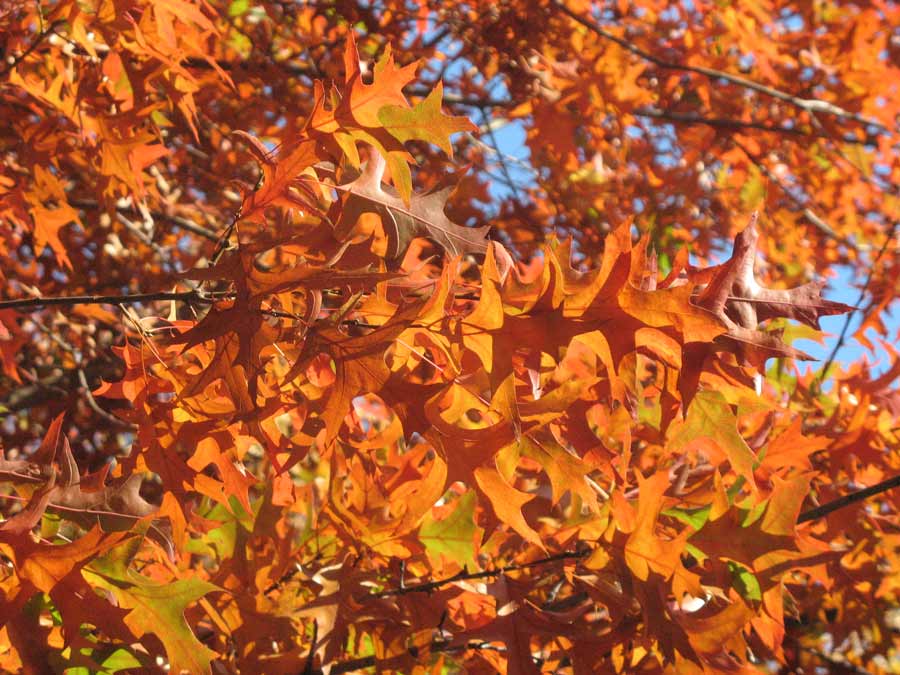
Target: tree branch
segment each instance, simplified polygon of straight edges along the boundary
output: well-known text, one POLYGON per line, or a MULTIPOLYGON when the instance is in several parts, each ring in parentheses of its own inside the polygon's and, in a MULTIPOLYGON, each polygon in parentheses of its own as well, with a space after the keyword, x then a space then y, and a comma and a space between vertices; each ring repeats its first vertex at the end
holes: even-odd
MULTIPOLYGON (((150 211, 149 213, 151 218, 168 222, 184 230, 189 231, 206 239, 217 243, 219 240, 219 235, 214 231, 193 222, 186 218, 179 216, 174 216, 158 211, 150 211)), ((100 205, 96 200, 84 199, 73 199, 68 202, 73 207, 81 209, 99 209, 100 205)), ((116 207, 117 213, 124 213, 140 215, 139 211, 133 207, 116 207)))
POLYGON ((810 223, 828 237, 840 243, 857 252, 869 250, 869 244, 857 244, 836 232, 832 227, 806 205, 803 199, 798 196, 767 167, 763 161, 735 138, 731 138, 732 141, 768 180, 776 184, 782 191, 796 206, 810 223))
MULTIPOLYGON (((525 563, 509 565, 491 570, 486 570, 472 573, 463 571, 451 577, 418 584, 411 586, 403 585, 383 591, 366 595, 364 599, 373 599, 400 596, 412 593, 430 593, 455 582, 489 578, 565 560, 579 560, 585 558, 593 551, 589 548, 581 548, 574 551, 559 553, 525 563)), ((798 516, 797 525, 824 517, 837 510, 900 486, 900 474, 872 486, 838 498, 814 508, 803 512, 798 516)))
POLYGON ((500 568, 471 573, 463 571, 451 577, 410 586, 404 586, 367 595, 366 599, 391 597, 414 593, 430 593, 446 585, 460 581, 481 579, 499 576, 510 572, 519 571, 561 561, 582 559, 591 553, 591 549, 584 548, 573 551, 556 554, 525 563, 508 565, 500 568))
MULTIPOLYGON (((896 233, 900 222, 895 221, 883 243, 870 265, 866 278, 855 304, 858 308, 864 299, 870 285, 879 262, 886 252, 896 233)), ((835 359, 838 352, 845 345, 846 336, 855 312, 850 312, 846 317, 837 341, 818 374, 816 384, 820 386, 835 359)))
POLYGON ((629 52, 653 64, 662 69, 693 73, 715 80, 723 80, 742 87, 788 103, 810 114, 821 113, 875 127, 881 132, 889 134, 894 133, 878 120, 846 110, 832 103, 818 99, 806 99, 742 77, 722 71, 701 66, 693 66, 671 62, 651 54, 621 37, 607 31, 589 19, 581 16, 567 7, 562 0, 553 0, 553 4, 562 12, 603 39, 613 42, 629 52))
MULTIPOLYGON (((42 379, 36 379, 31 383, 16 387, 9 392, 6 399, 0 399, 0 407, 12 412, 30 408, 44 403, 51 397, 58 402, 61 397, 66 397, 79 386, 79 377, 76 369, 71 369, 54 373, 42 379)), ((121 373, 117 364, 109 361, 96 360, 81 367, 87 380, 118 378, 121 373)))
POLYGON ((232 297, 235 293, 231 291, 220 291, 204 292, 196 289, 188 291, 144 293, 117 295, 94 295, 41 297, 0 301, 0 310, 9 309, 22 309, 55 306, 91 305, 100 304, 127 305, 158 301, 170 301, 193 302, 209 304, 218 299, 232 297))
POLYGON ((52 34, 56 34, 56 30, 66 22, 64 20, 58 19, 52 23, 45 29, 39 32, 35 39, 23 53, 16 57, 3 68, 0 72, 0 77, 4 77, 18 66, 21 62, 35 51, 43 42, 45 38, 52 34))
POLYGON ((818 519, 847 506, 900 486, 900 474, 871 486, 843 496, 821 505, 817 507, 801 513, 797 520, 798 524, 818 519))
MULTIPOLYGON (((833 141, 832 137, 813 133, 796 127, 768 124, 761 122, 739 120, 728 118, 710 117, 696 113, 685 113, 668 111, 655 108, 639 108, 631 112, 636 116, 664 120, 679 124, 708 126, 713 128, 728 129, 751 129, 784 135, 810 139, 825 138, 833 141)), ((845 143, 868 146, 875 146, 875 141, 868 138, 861 139, 850 136, 846 136, 840 140, 845 143)))
MULTIPOLYGON (((382 672, 399 670, 410 658, 415 659, 419 658, 420 652, 426 650, 431 653, 446 653, 461 652, 471 650, 489 650, 506 651, 487 642, 471 641, 458 645, 448 641, 434 640, 425 648, 411 647, 401 654, 383 659, 379 659, 375 656, 370 656, 334 663, 327 670, 331 675, 340 675, 365 669, 376 667, 382 672)), ((313 675, 324 675, 326 669, 317 668, 310 671, 313 675)))

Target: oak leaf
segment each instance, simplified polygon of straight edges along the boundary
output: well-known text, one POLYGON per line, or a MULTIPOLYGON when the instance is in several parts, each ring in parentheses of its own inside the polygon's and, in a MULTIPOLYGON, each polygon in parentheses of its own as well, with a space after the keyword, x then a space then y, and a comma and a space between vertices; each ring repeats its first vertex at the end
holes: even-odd
POLYGON ((700 391, 693 399, 688 408, 683 424, 670 429, 671 433, 667 447, 673 453, 681 452, 689 444, 693 447, 699 447, 711 455, 711 459, 727 458, 735 472, 741 476, 755 489, 754 469, 759 461, 738 431, 736 418, 724 396, 718 391, 700 391))
POLYGON ((476 493, 470 489, 450 505, 452 509, 448 515, 446 506, 435 509, 444 512, 442 518, 435 518, 433 514, 426 516, 419 530, 419 538, 425 546, 428 555, 438 560, 445 558, 468 570, 474 570, 478 567, 474 558, 476 536, 480 541, 480 530, 477 526, 475 518, 476 493))
POLYGON ((749 225, 735 237, 732 256, 726 263, 692 276, 708 279, 708 284, 696 295, 695 304, 713 312, 728 328, 727 337, 719 338, 729 343, 736 352, 753 365, 762 366, 767 358, 774 356, 786 356, 799 359, 811 359, 808 355, 786 344, 778 333, 770 333, 759 330, 759 324, 771 318, 782 317, 796 320, 819 330, 819 319, 823 316, 845 313, 852 310, 852 306, 821 298, 821 291, 825 281, 815 281, 795 288, 783 290, 767 288, 760 285, 753 273, 759 234, 756 228, 757 213, 753 213, 749 225))
POLYGON ((457 132, 476 131, 477 127, 465 117, 444 115, 441 111, 441 103, 443 95, 443 83, 439 82, 423 101, 411 108, 404 106, 386 105, 380 109, 377 116, 379 124, 400 141, 419 140, 429 142, 439 147, 452 158, 453 150, 449 137, 457 132))
POLYGON ((472 228, 458 225, 449 220, 444 211, 447 200, 454 190, 452 186, 439 188, 426 193, 412 194, 408 207, 393 189, 382 184, 385 165, 384 158, 373 148, 368 159, 361 173, 355 180, 337 187, 347 194, 341 206, 335 232, 337 238, 343 240, 348 236, 361 216, 366 213, 374 213, 379 216, 388 239, 388 247, 384 257, 389 261, 395 262, 402 258, 414 237, 425 237, 440 245, 449 257, 469 253, 484 254, 487 248, 488 225, 472 228))
POLYGON ((123 620, 137 639, 151 633, 159 638, 165 648, 172 673, 187 672, 199 675, 211 673, 211 660, 219 655, 200 642, 195 636, 184 616, 187 606, 219 588, 198 578, 178 579, 168 583, 157 583, 130 571, 122 578, 111 578, 97 572, 89 572, 88 577, 94 584, 107 590, 115 597, 119 607, 131 610, 123 620))

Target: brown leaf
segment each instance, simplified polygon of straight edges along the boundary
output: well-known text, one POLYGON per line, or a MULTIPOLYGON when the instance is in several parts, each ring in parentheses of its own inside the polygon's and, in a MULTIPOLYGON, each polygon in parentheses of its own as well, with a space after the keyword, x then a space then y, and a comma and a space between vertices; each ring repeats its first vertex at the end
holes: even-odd
POLYGON ((815 281, 792 289, 780 290, 763 287, 755 278, 754 267, 758 234, 756 227, 757 215, 754 213, 748 226, 736 236, 731 259, 717 268, 707 286, 696 297, 695 304, 711 311, 724 322, 728 329, 728 334, 719 340, 729 341, 746 360, 760 367, 768 357, 785 356, 807 360, 812 358, 803 352, 787 345, 778 333, 759 331, 759 324, 768 319, 780 317, 795 319, 818 330, 820 317, 848 312, 854 308, 842 303, 826 300, 820 296, 824 281, 815 281))
POLYGON ((444 211, 445 205, 456 186, 447 186, 425 193, 413 194, 408 207, 393 188, 382 185, 385 163, 384 158, 375 150, 371 148, 370 160, 364 165, 362 174, 351 182, 337 187, 348 194, 342 205, 335 233, 339 239, 346 239, 363 213, 375 213, 380 217, 388 240, 388 249, 384 257, 390 261, 397 261, 403 257, 412 240, 416 237, 426 237, 442 247, 448 255, 455 256, 467 253, 485 254, 489 226, 471 228, 458 225, 449 220, 444 211))

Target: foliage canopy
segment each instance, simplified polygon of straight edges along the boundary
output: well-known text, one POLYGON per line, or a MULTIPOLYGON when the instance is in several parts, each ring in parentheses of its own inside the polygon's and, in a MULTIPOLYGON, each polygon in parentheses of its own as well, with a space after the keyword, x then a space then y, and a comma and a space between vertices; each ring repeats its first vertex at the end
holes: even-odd
POLYGON ((900 470, 898 360, 883 318, 896 296, 900 7, 883 1, 709 3, 542 1, 347 1, 54 0, 0 3, 0 280, 0 440, 1 669, 6 672, 341 673, 376 667, 380 672, 629 673, 800 672, 818 668, 894 672, 900 612, 900 503, 889 489, 900 470), (859 313, 860 328, 840 334, 879 354, 881 370, 831 357, 809 367, 795 340, 816 337, 821 316, 859 313), (823 298, 824 281, 839 272, 859 281, 855 307, 823 298), (508 133, 524 137, 525 157, 509 157, 508 133))

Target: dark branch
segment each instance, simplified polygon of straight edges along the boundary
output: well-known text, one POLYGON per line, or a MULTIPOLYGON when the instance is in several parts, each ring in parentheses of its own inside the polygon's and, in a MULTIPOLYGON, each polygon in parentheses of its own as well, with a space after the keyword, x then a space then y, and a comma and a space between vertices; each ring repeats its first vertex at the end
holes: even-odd
MULTIPOLYGON (((411 659, 418 659, 422 650, 431 653, 446 653, 463 652, 469 650, 487 650, 506 651, 487 642, 471 641, 464 644, 457 644, 447 641, 436 641, 431 642, 426 648, 419 648, 411 647, 406 652, 380 660, 374 656, 368 656, 332 664, 328 671, 332 675, 340 675, 378 666, 380 672, 393 671, 399 671, 411 659)), ((325 669, 312 669, 313 675, 324 675, 325 669)))
POLYGON ((90 295, 37 298, 31 298, 0 301, 0 310, 9 309, 21 309, 54 306, 93 305, 98 304, 126 305, 160 301, 196 302, 209 304, 218 299, 230 297, 235 294, 230 291, 203 292, 199 290, 190 291, 145 293, 116 295, 90 295))
MULTIPOLYGON (((712 128, 731 130, 742 129, 750 129, 792 137, 811 139, 825 138, 833 140, 831 136, 827 136, 796 127, 762 122, 741 120, 730 118, 710 117, 700 113, 679 112, 664 110, 657 108, 638 108, 630 111, 634 116, 667 121, 675 124, 708 126, 712 128)), ((449 92, 444 94, 443 101, 448 104, 481 109, 502 108, 511 108, 515 106, 515 101, 489 97, 463 96, 449 92)), ((839 140, 844 143, 856 145, 873 146, 877 144, 873 137, 859 138, 851 134, 846 134, 839 140)), ((412 96, 426 96, 430 90, 419 87, 410 87, 405 91, 412 96)))
POLYGON ((837 510, 900 486, 900 475, 898 475, 876 484, 841 497, 804 512, 798 517, 798 524, 818 519, 823 517, 837 510))
MULTIPOLYGON (((799 128, 782 125, 768 124, 761 122, 737 120, 729 118, 707 117, 702 114, 674 112, 652 108, 640 108, 633 111, 635 116, 664 120, 677 124, 696 125, 708 126, 714 128, 734 130, 739 129, 750 129, 789 136, 812 139, 821 138, 831 138, 799 128)), ((875 142, 872 138, 860 139, 851 135, 847 135, 840 139, 843 143, 870 146, 875 146, 875 142)))
MULTIPOLYGON (((867 275, 856 302, 856 306, 860 306, 863 301, 871 283, 877 266, 893 240, 900 223, 895 221, 876 255, 869 266, 867 275)), ((837 341, 831 351, 820 370, 816 383, 820 385, 834 361, 839 350, 844 346, 846 338, 854 313, 849 313, 846 317, 837 341)))
MULTIPOLYGON (((219 234, 186 218, 179 216, 173 216, 157 211, 151 211, 149 215, 155 220, 161 220, 172 224, 184 230, 189 231, 211 241, 218 243, 219 239, 219 234)), ((73 199, 69 201, 71 206, 81 209, 99 209, 100 205, 97 201, 86 199, 73 199)), ((125 213, 139 216, 140 212, 136 209, 132 207, 116 207, 117 213, 125 213)))
POLYGON ((795 205, 809 222, 827 236, 855 251, 867 250, 868 246, 864 244, 860 245, 839 234, 813 210, 807 206, 803 198, 797 195, 766 166, 762 159, 753 153, 735 138, 731 138, 733 142, 769 181, 777 185, 782 191, 795 205))
POLYGON ((723 80, 742 87, 788 103, 810 114, 821 113, 875 127, 885 134, 893 132, 879 121, 844 109, 832 103, 818 99, 806 99, 730 73, 700 66, 693 66, 667 61, 644 50, 621 37, 609 32, 589 19, 581 16, 567 7, 561 0, 554 0, 554 5, 565 14, 603 39, 613 42, 629 52, 663 69, 698 74, 713 80, 723 80))
POLYGON ((56 30, 66 22, 62 20, 56 20, 44 30, 39 33, 31 44, 23 53, 16 57, 5 67, 0 72, 0 77, 3 77, 16 68, 20 63, 37 49, 49 35, 56 34, 56 30))
POLYGON ((382 598, 403 595, 411 593, 430 593, 446 585, 460 581, 489 578, 565 560, 577 560, 585 557, 591 553, 591 549, 584 548, 573 551, 560 553, 524 563, 508 565, 500 568, 471 573, 463 571, 449 578, 393 589, 389 589, 378 593, 370 594, 366 598, 382 598))
MULTIPOLYGON (((461 581, 475 580, 494 577, 513 572, 562 561, 583 559, 591 553, 591 548, 581 548, 574 551, 559 553, 525 563, 514 564, 494 569, 470 573, 464 570, 454 576, 410 586, 406 585, 366 595, 364 599, 384 598, 404 595, 412 593, 431 593, 447 585, 461 581)), ((796 522, 800 524, 818 519, 847 506, 900 486, 900 475, 899 475, 864 489, 841 497, 812 509, 802 512, 796 522)))
POLYGON ((96 382, 102 379, 109 380, 118 379, 122 374, 116 362, 97 360, 76 369, 64 370, 16 387, 10 391, 5 399, 0 399, 0 407, 12 412, 25 409, 44 404, 51 399, 58 401, 68 396, 81 385, 79 372, 83 372, 86 380, 90 382, 96 382))

